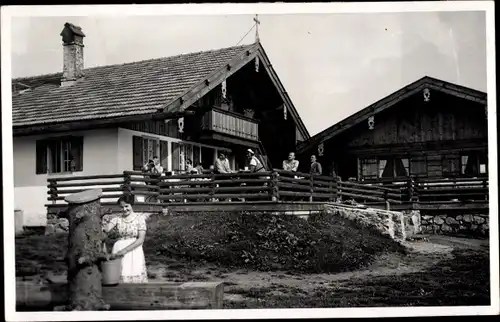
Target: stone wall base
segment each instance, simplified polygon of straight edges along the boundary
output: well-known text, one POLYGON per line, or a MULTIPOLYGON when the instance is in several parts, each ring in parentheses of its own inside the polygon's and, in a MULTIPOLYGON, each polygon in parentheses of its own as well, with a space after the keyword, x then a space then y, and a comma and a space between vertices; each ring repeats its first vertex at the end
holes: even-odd
POLYGON ((485 237, 489 235, 489 214, 469 214, 465 213, 461 214, 454 213, 436 214, 430 213, 422 213, 421 220, 422 232, 428 234, 461 234, 475 236, 483 236, 485 237))
POLYGON ((348 205, 334 203, 326 205, 326 210, 333 213, 333 212, 344 218, 355 222, 365 227, 369 227, 374 229, 396 241, 404 241, 411 238, 415 234, 420 233, 420 213, 417 211, 411 211, 407 213, 394 211, 390 211, 372 208, 366 208, 362 206, 348 205))

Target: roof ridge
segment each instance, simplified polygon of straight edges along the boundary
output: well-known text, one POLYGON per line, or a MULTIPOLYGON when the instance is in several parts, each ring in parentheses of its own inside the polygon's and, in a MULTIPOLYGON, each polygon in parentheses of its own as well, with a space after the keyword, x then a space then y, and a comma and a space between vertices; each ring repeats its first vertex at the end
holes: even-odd
MULTIPOLYGON (((250 47, 256 44, 254 43, 250 44, 233 46, 207 50, 202 50, 194 52, 183 53, 175 55, 170 56, 166 56, 141 60, 130 62, 121 63, 105 65, 101 65, 87 68, 84 68, 84 71, 88 71, 97 69, 101 68, 123 66, 130 65, 140 63, 156 61, 168 59, 173 59, 185 56, 201 54, 206 53, 215 53, 227 50, 250 47)), ((12 82, 18 82, 22 80, 26 80, 42 78, 53 77, 63 73, 62 71, 59 72, 22 77, 16 78, 12 78, 12 82)))

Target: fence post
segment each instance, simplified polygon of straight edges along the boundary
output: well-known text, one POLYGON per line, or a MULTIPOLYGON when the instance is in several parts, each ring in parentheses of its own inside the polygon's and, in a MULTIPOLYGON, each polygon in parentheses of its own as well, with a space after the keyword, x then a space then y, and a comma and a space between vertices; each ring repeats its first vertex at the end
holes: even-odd
POLYGON ((486 201, 488 201, 488 196, 489 194, 487 188, 487 183, 488 179, 484 178, 486 179, 483 179, 483 188, 487 190, 484 193, 485 202, 486 201))
POLYGON ((123 191, 124 196, 127 196, 132 194, 132 189, 130 185, 131 183, 131 175, 126 171, 124 171, 123 174, 124 176, 123 191))
POLYGON ((271 200, 274 202, 280 201, 279 200, 279 193, 278 180, 279 174, 275 171, 273 171, 270 178, 271 178, 271 184, 270 186, 271 188, 269 192, 271 196, 271 200))
POLYGON ((57 200, 58 199, 56 199, 58 195, 57 190, 57 185, 55 181, 55 179, 48 179, 49 183, 49 188, 50 196, 52 200, 52 204, 56 204, 57 200))
POLYGON ((314 187, 314 183, 313 174, 310 174, 310 193, 309 202, 313 202, 313 197, 314 187))
POLYGON ((342 181, 340 176, 337 181, 337 187, 336 191, 337 195, 337 199, 336 201, 341 203, 342 201, 342 181))
POLYGON ((388 199, 388 190, 384 190, 384 198, 386 207, 386 211, 387 209, 389 212, 390 208, 390 203, 388 199))
POLYGON ((214 202, 215 200, 214 201, 215 190, 216 186, 215 181, 216 178, 215 173, 211 173, 211 183, 210 187, 211 189, 209 193, 210 197, 209 200, 210 202, 214 202))
POLYGON ((333 176, 332 180, 329 185, 330 189, 332 190, 331 192, 332 196, 330 199, 331 202, 335 202, 337 198, 337 192, 338 188, 337 184, 338 180, 336 176, 333 176))

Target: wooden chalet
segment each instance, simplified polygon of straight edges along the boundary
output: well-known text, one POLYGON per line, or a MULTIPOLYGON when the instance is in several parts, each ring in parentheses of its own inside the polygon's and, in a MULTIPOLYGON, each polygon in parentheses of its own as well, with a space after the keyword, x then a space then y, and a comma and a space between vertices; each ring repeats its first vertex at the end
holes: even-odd
POLYGON ((67 23, 61 33, 64 51, 63 60, 64 69, 61 73, 16 79, 12 80, 12 93, 15 194, 16 208, 25 212, 25 225, 38 225, 46 222, 47 182, 79 176, 106 176, 137 170, 156 154, 165 170, 176 173, 184 171, 187 158, 196 163, 200 162, 206 170, 213 164, 219 150, 227 151, 232 168, 241 170, 245 165, 245 149, 252 148, 270 170, 273 164, 280 164, 290 151, 294 151, 297 143, 309 139, 309 134, 260 43, 123 64, 84 69, 83 59, 83 40, 85 36, 80 27, 67 23))
POLYGON ((429 77, 424 77, 371 105, 312 137, 298 146, 299 160, 306 165, 310 155, 315 154, 323 166, 323 175, 330 175, 334 173, 344 181, 355 181, 365 184, 404 184, 410 179, 426 185, 425 189, 420 189, 422 199, 427 192, 426 201, 440 203, 482 200, 482 206, 487 207, 488 153, 487 94, 482 92, 429 77), (457 186, 448 186, 452 183, 459 184, 475 185, 476 190, 456 190, 457 186), (432 181, 441 192, 430 191, 428 187, 432 181))

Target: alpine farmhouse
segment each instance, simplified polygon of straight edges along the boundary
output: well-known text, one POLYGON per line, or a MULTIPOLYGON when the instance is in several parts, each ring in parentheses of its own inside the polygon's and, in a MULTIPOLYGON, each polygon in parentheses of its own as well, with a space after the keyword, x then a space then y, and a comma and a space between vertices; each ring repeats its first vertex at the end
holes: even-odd
POLYGON ((206 168, 212 165, 219 150, 226 151, 232 167, 237 170, 245 166, 245 150, 251 147, 269 168, 273 165, 279 165, 289 152, 295 151, 297 143, 307 140, 310 136, 272 66, 260 42, 246 45, 123 64, 84 69, 84 33, 80 27, 66 22, 61 33, 63 45, 63 71, 55 74, 13 79, 12 83, 15 208, 23 212, 24 226, 42 226, 46 224, 47 179, 78 175, 100 175, 121 173, 126 170, 137 170, 155 155, 160 157, 161 163, 166 171, 182 171, 188 158, 206 168))

